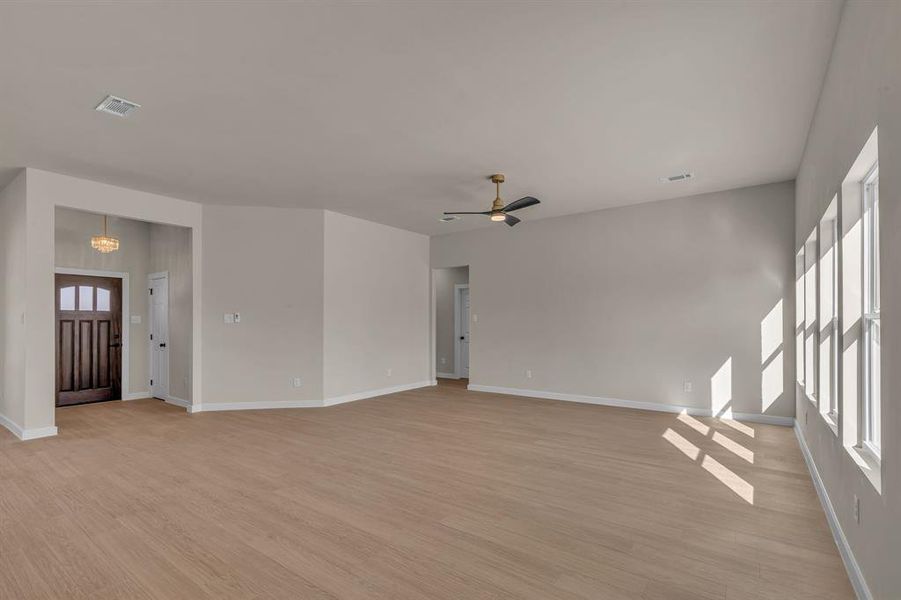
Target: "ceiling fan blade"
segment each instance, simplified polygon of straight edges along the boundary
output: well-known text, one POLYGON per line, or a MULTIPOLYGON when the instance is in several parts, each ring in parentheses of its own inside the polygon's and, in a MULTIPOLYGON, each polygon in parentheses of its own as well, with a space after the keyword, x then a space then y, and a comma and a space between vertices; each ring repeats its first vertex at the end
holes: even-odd
POLYGON ((507 214, 504 221, 508 226, 512 227, 521 222, 521 220, 513 215, 507 214))
POLYGON ((465 215, 469 214, 484 215, 490 215, 491 213, 490 211, 487 211, 483 212, 445 212, 442 214, 447 215, 465 215))
POLYGON ((502 209, 504 212, 508 212, 528 207, 534 205, 541 203, 538 199, 530 196, 527 196, 514 201, 507 205, 502 209))

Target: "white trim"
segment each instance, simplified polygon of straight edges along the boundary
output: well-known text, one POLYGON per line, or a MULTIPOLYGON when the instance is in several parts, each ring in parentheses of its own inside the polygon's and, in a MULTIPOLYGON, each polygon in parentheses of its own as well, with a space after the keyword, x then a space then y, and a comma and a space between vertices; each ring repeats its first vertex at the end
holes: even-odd
POLYGON ((0 414, 0 425, 2 425, 11 432, 18 438, 23 441, 32 440, 47 437, 56 436, 59 430, 54 426, 32 429, 24 429, 4 415, 0 414))
POLYGON ((151 394, 150 391, 142 391, 138 392, 133 392, 126 395, 122 400, 128 401, 151 398, 151 394))
MULTIPOLYGON (((581 395, 483 385, 469 384, 467 389, 472 391, 494 393, 526 397, 574 402, 660 412, 677 413, 686 413, 691 415, 712 417, 716 416, 711 409, 647 402, 581 395)), ((731 413, 731 417, 719 417, 729 420, 736 420, 791 427, 794 422, 794 418, 781 416, 751 413, 731 413)))
MULTIPOLYGON (((279 401, 257 402, 234 402, 212 403, 205 403, 201 405, 192 405, 186 406, 191 413, 204 412, 230 411, 247 410, 277 409, 292 408, 309 408, 322 406, 322 402, 318 400, 299 400, 297 401, 279 401)), ((166 401, 171 402, 171 397, 166 401)))
POLYGON ((463 377, 461 370, 461 347, 460 340, 462 320, 461 317, 461 290, 470 288, 469 284, 454 284, 454 351, 455 359, 454 363, 455 371, 455 379, 459 379, 463 377))
POLYGON ((167 395, 164 401, 173 405, 188 409, 192 404, 186 400, 177 397, 172 395, 167 395))
POLYGON ((436 385, 438 383, 434 380, 429 380, 377 389, 364 391, 332 398, 323 399, 322 406, 332 406, 340 404, 390 394, 436 385))
POLYGON ((844 563, 848 576, 857 596, 861 600, 873 600, 863 575, 844 534, 837 516, 801 430, 799 423, 795 420, 793 428, 816 491, 824 511, 834 539, 844 563))
POLYGON ((437 378, 454 379, 460 379, 460 377, 455 373, 442 373, 438 372, 440 373, 436 373, 437 378))
POLYGON ((437 385, 436 379, 372 390, 321 400, 274 401, 264 402, 233 402, 215 403, 191 404, 185 401, 170 396, 166 400, 182 407, 181 401, 189 413, 242 410, 250 410, 327 407, 350 402, 431 386, 437 385))
MULTIPOLYGON (((61 267, 55 267, 54 274, 73 275, 96 277, 117 278, 121 279, 121 330, 122 334, 121 345, 120 385, 121 389, 120 393, 121 399, 128 399, 130 386, 129 376, 130 368, 130 283, 129 272, 120 272, 92 269, 61 267)), ((57 300, 54 296, 54 314, 57 300)), ((55 369, 59 367, 54 356, 55 369)))

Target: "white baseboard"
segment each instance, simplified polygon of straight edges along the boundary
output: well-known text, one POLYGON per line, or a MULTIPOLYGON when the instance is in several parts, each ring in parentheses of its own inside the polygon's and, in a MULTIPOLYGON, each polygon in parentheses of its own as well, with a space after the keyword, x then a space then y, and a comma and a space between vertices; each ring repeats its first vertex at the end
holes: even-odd
POLYGON ((164 399, 165 402, 184 408, 189 408, 192 404, 188 401, 171 395, 167 395, 164 399))
POLYGON ((452 379, 459 379, 460 377, 454 373, 436 373, 437 378, 452 379))
POLYGON ((126 401, 129 401, 141 399, 147 399, 152 397, 150 391, 143 391, 139 392, 134 392, 126 394, 122 399, 126 401))
POLYGON ((196 405, 192 405, 182 400, 184 406, 190 413, 205 412, 273 409, 322 407, 321 401, 315 400, 281 401, 245 402, 238 402, 206 403, 196 405))
POLYGON ((330 406, 395 393, 436 385, 437 385, 437 380, 427 380, 418 382, 365 391, 331 398, 325 398, 321 406, 330 406))
POLYGON ((837 516, 801 430, 796 420, 793 428, 816 491, 827 518, 828 523, 841 556, 851 583, 859 600, 873 600, 863 575, 844 534, 837 516))
POLYGON ((57 427, 53 426, 41 428, 28 429, 24 429, 4 415, 0 414, 0 425, 2 425, 14 434, 15 436, 24 441, 55 436, 59 433, 57 427))
MULTIPOLYGON (((715 416, 711 409, 609 398, 533 390, 469 384, 466 389, 476 391, 545 399, 573 402, 672 413, 685 413, 697 416, 715 416)), ((788 417, 751 413, 730 413, 726 418, 737 420, 792 427, 794 421, 793 417, 788 417)))

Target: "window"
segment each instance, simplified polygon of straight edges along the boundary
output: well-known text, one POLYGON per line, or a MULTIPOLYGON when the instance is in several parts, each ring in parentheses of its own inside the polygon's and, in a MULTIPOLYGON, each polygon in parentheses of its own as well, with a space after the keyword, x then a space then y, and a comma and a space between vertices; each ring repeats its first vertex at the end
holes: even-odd
POLYGON ((96 288, 97 294, 97 305, 96 307, 97 311, 111 311, 110 300, 110 290, 98 287, 96 288))
POLYGON ((83 311, 93 311, 93 298, 94 290, 93 286, 78 286, 79 304, 78 310, 83 311))
POLYGON ((805 369, 804 381, 806 393, 810 401, 816 403, 817 399, 818 372, 817 367, 817 339, 818 335, 817 304, 817 263, 818 249, 817 236, 818 228, 815 228, 808 238, 804 248, 805 260, 804 289, 805 319, 804 345, 805 369))
POLYGON ((819 228, 818 301, 818 334, 819 353, 817 359, 818 375, 817 396, 821 410, 837 434, 838 412, 838 359, 840 351, 838 344, 838 240, 839 236, 838 223, 838 199, 836 195, 832 200, 820 222, 819 228))
POLYGON ((76 307, 75 304, 75 286, 60 287, 60 310, 67 311, 74 311, 76 307))
POLYGON ((864 364, 861 443, 865 447, 879 457, 881 445, 881 330, 880 318, 879 205, 879 175, 877 163, 863 181, 864 210, 863 221, 863 258, 864 284, 863 288, 864 364))

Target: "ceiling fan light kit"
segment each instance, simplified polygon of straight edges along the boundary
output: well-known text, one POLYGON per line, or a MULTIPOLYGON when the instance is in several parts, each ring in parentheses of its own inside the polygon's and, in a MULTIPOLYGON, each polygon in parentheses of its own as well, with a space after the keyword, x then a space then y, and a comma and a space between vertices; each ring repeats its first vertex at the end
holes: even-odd
POLYGON ((489 216, 490 220, 496 222, 504 222, 509 226, 514 226, 522 220, 508 213, 541 203, 538 199, 530 196, 527 196, 505 205, 500 197, 500 184, 506 181, 504 174, 493 174, 489 178, 496 186, 496 197, 493 202, 491 209, 483 212, 445 212, 444 216, 453 215, 461 215, 472 214, 489 216))

